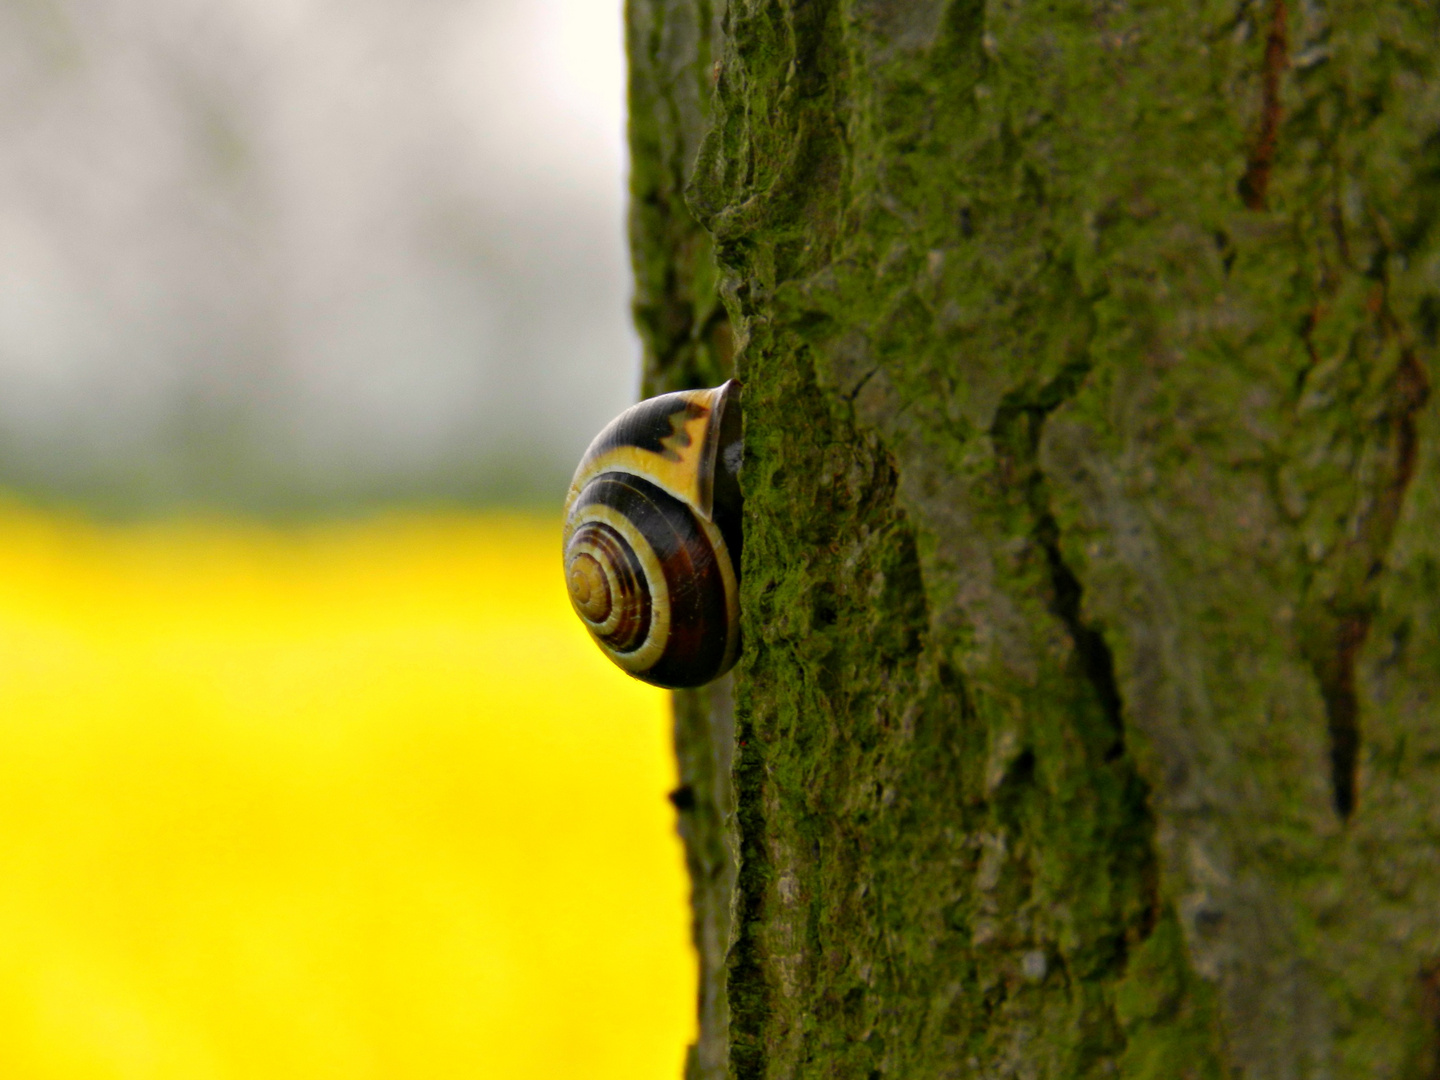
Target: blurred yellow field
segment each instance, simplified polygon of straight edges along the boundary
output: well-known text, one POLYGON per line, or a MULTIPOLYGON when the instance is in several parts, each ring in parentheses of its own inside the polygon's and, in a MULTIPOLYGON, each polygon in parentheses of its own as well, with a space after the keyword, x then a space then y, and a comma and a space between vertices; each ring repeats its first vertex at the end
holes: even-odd
POLYGON ((409 518, 291 530, 201 524, 98 527, 0 507, 0 1075, 9 1080, 277 1078, 438 1078, 674 1080, 693 1032, 694 960, 687 941, 686 884, 666 792, 673 784, 666 696, 614 671, 582 632, 564 600, 554 523, 482 518, 409 518))

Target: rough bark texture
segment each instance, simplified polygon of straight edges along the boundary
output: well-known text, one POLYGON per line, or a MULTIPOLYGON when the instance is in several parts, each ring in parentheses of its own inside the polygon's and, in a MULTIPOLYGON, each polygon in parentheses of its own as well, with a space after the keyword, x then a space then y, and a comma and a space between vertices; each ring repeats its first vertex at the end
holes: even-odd
POLYGON ((733 365, 746 386, 744 656, 735 676, 733 734, 726 686, 677 699, 681 818, 695 880, 703 1027, 691 1078, 1206 1077, 1440 1077, 1440 457, 1432 376, 1440 318, 1440 10, 1397 0, 1024 3, 1008 0, 700 0, 629 0, 636 300, 651 390, 719 381, 733 365))

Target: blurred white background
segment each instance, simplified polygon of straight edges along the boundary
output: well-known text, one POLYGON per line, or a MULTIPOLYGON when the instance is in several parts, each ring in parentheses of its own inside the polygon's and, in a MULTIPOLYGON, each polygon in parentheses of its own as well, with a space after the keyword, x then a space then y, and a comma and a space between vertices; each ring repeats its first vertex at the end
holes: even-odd
POLYGON ((628 316, 629 270, 624 244, 624 70, 620 0, 0 0, 0 488, 107 512, 148 513, 187 505, 266 512, 320 512, 382 501, 453 500, 469 504, 556 500, 589 437, 635 396, 639 359, 628 316))

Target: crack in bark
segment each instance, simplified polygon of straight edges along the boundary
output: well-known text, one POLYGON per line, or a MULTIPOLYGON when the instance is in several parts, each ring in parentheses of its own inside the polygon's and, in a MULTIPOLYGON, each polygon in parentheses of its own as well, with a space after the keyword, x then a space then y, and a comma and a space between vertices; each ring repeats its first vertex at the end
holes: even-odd
MULTIPOLYGON (((1370 630, 1375 582, 1384 569, 1385 559, 1408 488, 1415 473, 1419 439, 1416 420, 1429 395, 1429 384, 1423 367, 1412 351, 1406 349, 1396 373, 1387 416, 1395 431, 1394 470, 1389 482, 1375 500, 1364 557, 1369 559, 1358 595, 1352 593, 1345 608, 1332 614, 1327 643, 1311 653, 1311 665, 1319 684, 1326 711, 1330 753, 1331 783, 1334 807, 1342 821, 1350 820, 1358 801, 1357 775, 1362 736, 1355 667, 1370 630)), ((1389 318, 1384 319, 1388 332, 1398 331, 1389 318)))
MULTIPOLYGON (((1087 621, 1083 614, 1084 587, 1061 551, 1059 523, 1052 510, 1038 456, 1044 428, 1051 414, 1078 393, 1093 367, 1088 358, 1069 364, 1028 403, 1007 399, 997 417, 997 426, 1012 425, 1022 418, 1029 421, 1024 451, 1030 473, 1028 498, 1036 519, 1032 535, 1044 555, 1051 591, 1050 610, 1064 627, 1074 647, 1081 674, 1091 688, 1112 740, 1103 753, 1103 761, 1111 767, 1123 762, 1138 792, 1134 806, 1144 833, 1143 911, 1117 942, 1112 970, 1121 975, 1129 968, 1131 952, 1151 938, 1159 924, 1163 908, 1156 851, 1155 826, 1147 783, 1127 758, 1124 705, 1116 673, 1114 655, 1101 630, 1087 621)), ((992 437, 1002 433, 992 429, 992 437)))
POLYGON ((1358 760, 1360 744, 1359 711, 1355 682, 1355 661, 1369 633, 1371 614, 1364 612, 1341 619, 1335 637, 1335 653, 1329 661, 1316 664, 1315 668, 1326 710, 1330 750, 1331 785, 1334 808, 1342 820, 1348 820, 1355 809, 1358 760))
POLYGON ((1081 613, 1082 587, 1060 552, 1058 523, 1047 510, 1037 522, 1035 536, 1046 558, 1052 589, 1051 610, 1064 625, 1074 645, 1081 669, 1095 693, 1103 714, 1116 739, 1105 753, 1105 761, 1110 762, 1122 757, 1125 747, 1121 697, 1116 680, 1113 655, 1102 634, 1083 620, 1081 613))
POLYGON ((1281 82, 1288 63, 1287 0, 1272 0, 1270 26, 1267 34, 1262 75, 1262 106, 1259 132, 1249 155, 1246 170, 1238 185, 1238 191, 1246 207, 1252 211, 1268 210, 1268 189, 1283 111, 1280 99, 1281 82))
POLYGON ((1068 364, 1027 402, 1018 392, 1009 394, 998 410, 990 432, 997 445, 1008 444, 1023 457, 1023 467, 1029 470, 1030 500, 1036 523, 1033 534, 1046 559, 1052 594, 1050 609, 1065 627, 1074 645, 1082 673, 1093 690, 1115 740, 1104 755, 1107 763, 1124 755, 1123 710, 1112 653, 1102 634, 1085 622, 1081 615, 1082 585, 1064 559, 1059 546, 1059 528, 1044 491, 1044 478, 1036 461, 1044 425, 1052 412, 1076 394, 1093 366, 1085 359, 1068 364), (1022 444, 1016 448, 1011 431, 1018 422, 1027 422, 1022 444))
MULTIPOLYGON (((1001 455, 1017 457, 1006 470, 1014 481, 1024 482, 1035 523, 1032 535, 1044 556, 1051 592, 1048 608, 1063 625, 1073 645, 1081 674, 1092 690, 1112 740, 1103 753, 1103 762, 1110 765, 1126 757, 1124 706, 1111 649, 1102 632, 1083 619, 1083 585, 1062 555, 1058 522, 1049 503, 1045 477, 1037 461, 1043 429, 1050 415, 1078 392, 1093 367, 1087 358, 1067 365, 1034 395, 1012 392, 1001 404, 991 428, 991 437, 1001 455)), ((1149 939, 1159 921, 1161 910, 1158 866, 1150 859, 1144 875, 1145 913, 1134 929, 1117 943, 1116 970, 1125 970, 1131 948, 1149 939)), ((1147 793, 1136 803, 1144 820, 1147 850, 1154 854, 1154 822, 1147 793)), ((1145 783, 1136 772, 1133 780, 1145 790, 1145 783)))
MULTIPOLYGON (((1370 630, 1377 596, 1377 580, 1382 573, 1404 500, 1416 469, 1419 441, 1417 418, 1429 395, 1429 381, 1424 366, 1408 343, 1411 339, 1391 309, 1385 263, 1391 249, 1387 230, 1382 230, 1378 278, 1365 305, 1381 338, 1399 346, 1400 358, 1375 427, 1388 442, 1389 476, 1376 486, 1372 505, 1366 510, 1362 500, 1351 525, 1354 535, 1344 556, 1342 584, 1318 603, 1316 631, 1304 651, 1318 683, 1326 713, 1332 798, 1337 815, 1344 822, 1351 818, 1358 804, 1358 767, 1362 735, 1355 667, 1370 630)), ((1299 335, 1309 360, 1296 377, 1297 394, 1322 361, 1313 334, 1326 312, 1326 301, 1318 298, 1301 321, 1299 335)), ((1345 248, 1343 221, 1337 213, 1331 216, 1338 243, 1345 248)), ((1332 294, 1337 285, 1331 280, 1324 292, 1332 294)))
POLYGON ((857 397, 874 375, 878 373, 880 367, 876 366, 867 371, 858 381, 852 390, 843 395, 843 399, 849 404, 853 405, 857 397))
MULTIPOLYGON (((1396 372, 1386 417, 1394 428, 1394 473, 1376 500, 1370 529, 1369 564, 1365 569, 1361 601, 1339 616, 1333 631, 1331 655, 1312 659, 1326 708, 1330 742, 1331 780, 1335 809, 1342 820, 1349 820, 1356 807, 1359 752, 1362 739, 1355 667, 1371 626, 1376 579, 1381 575, 1406 494, 1416 471, 1419 442, 1417 416, 1429 397, 1429 383, 1424 368, 1413 352, 1406 348, 1396 372)), ((1382 299, 1376 311, 1389 335, 1400 332, 1382 299)))

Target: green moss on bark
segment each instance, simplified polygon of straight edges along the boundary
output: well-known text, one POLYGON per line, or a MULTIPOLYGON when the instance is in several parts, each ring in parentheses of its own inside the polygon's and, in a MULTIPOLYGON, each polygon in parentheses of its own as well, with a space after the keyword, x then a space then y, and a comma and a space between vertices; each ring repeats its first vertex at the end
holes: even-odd
MULTIPOLYGON (((712 840, 740 855, 728 949, 728 1027, 709 1031, 735 1078, 1019 1076, 1434 1077, 1440 1029, 1440 495, 1431 382, 1440 312, 1440 17, 1433 6, 1389 1, 1019 3, 1012 0, 732 0, 724 15, 693 0, 631 0, 638 304, 654 388, 721 376, 726 340, 746 389, 744 656, 736 680, 734 819, 714 815, 712 840), (682 55, 653 44, 685 18, 711 35, 682 55)), ((718 738, 714 721, 682 727, 682 738, 718 738)), ((723 1076, 716 1050, 696 1076, 723 1076)))

